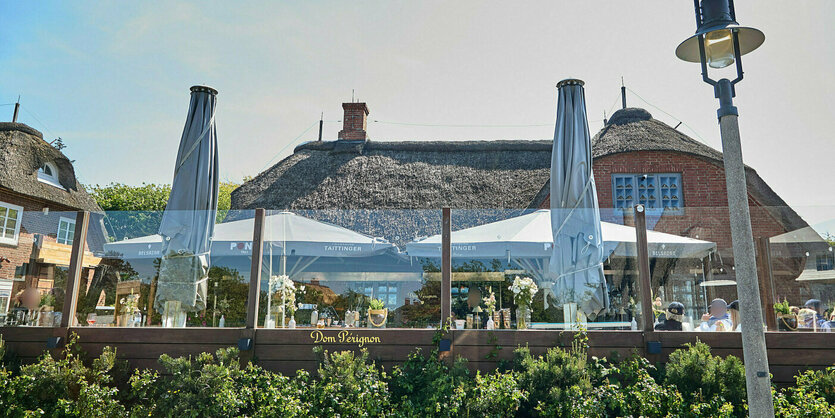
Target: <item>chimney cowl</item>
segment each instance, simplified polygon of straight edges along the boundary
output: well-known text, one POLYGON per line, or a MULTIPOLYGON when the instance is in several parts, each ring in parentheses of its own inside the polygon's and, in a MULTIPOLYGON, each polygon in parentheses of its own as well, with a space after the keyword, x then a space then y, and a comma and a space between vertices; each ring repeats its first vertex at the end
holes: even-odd
POLYGON ((343 129, 338 134, 338 140, 361 141, 367 140, 367 134, 366 130, 367 124, 367 118, 369 111, 365 102, 356 102, 354 103, 343 103, 342 106, 344 111, 343 120, 343 129))

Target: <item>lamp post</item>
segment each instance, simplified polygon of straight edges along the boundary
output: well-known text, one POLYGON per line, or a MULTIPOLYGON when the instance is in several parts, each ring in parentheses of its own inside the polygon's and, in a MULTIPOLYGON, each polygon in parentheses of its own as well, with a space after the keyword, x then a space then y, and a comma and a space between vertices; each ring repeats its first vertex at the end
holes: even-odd
POLYGON ((717 112, 721 132, 731 230, 742 330, 742 338, 749 412, 751 417, 774 417, 774 411, 764 331, 753 238, 748 202, 747 186, 739 133, 737 108, 733 105, 734 87, 743 77, 741 56, 759 47, 764 41, 764 34, 757 29, 741 26, 737 23, 732 0, 694 0, 697 28, 696 34, 688 38, 677 47, 676 54, 681 60, 701 63, 703 80, 714 87, 715 97, 719 99, 720 106, 717 112), (734 63, 736 67, 736 78, 732 81, 725 78, 715 81, 708 76, 708 68, 724 68, 734 63))

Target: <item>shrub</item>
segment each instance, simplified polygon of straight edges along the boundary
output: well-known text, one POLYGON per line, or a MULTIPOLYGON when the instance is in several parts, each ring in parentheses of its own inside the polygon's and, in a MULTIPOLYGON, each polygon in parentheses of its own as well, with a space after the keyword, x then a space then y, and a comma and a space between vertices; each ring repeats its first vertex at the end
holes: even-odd
POLYGON ((483 374, 478 373, 475 378, 466 396, 465 405, 467 416, 480 417, 505 417, 514 416, 518 411, 522 401, 527 398, 525 392, 518 387, 518 383, 513 372, 501 373, 483 374))
POLYGON ((391 398, 396 405, 395 412, 401 416, 459 416, 462 411, 469 379, 465 360, 458 360, 450 367, 439 359, 437 351, 433 351, 425 358, 420 351, 415 351, 409 355, 408 359, 402 364, 394 367, 390 381, 391 398))
POLYGON ((673 385, 680 391, 686 406, 695 408, 695 414, 721 414, 726 409, 725 404, 731 405, 735 416, 745 416, 747 410, 744 366, 738 358, 729 355, 726 359, 711 355, 709 346, 700 342, 693 344, 686 344, 686 349, 677 350, 670 355, 666 368, 666 383, 673 385))
POLYGON ((241 378, 241 369, 237 358, 238 352, 237 348, 218 349, 215 356, 203 352, 194 360, 190 357, 173 358, 165 354, 160 357, 159 362, 170 376, 163 378, 155 371, 146 370, 138 371, 131 377, 132 399, 135 403, 132 410, 133 415, 158 416, 204 417, 237 416, 245 405, 237 395, 235 381, 241 378))
POLYGON ((520 389, 524 390, 528 395, 521 403, 520 413, 525 415, 572 416, 572 401, 592 392, 592 386, 591 377, 586 368, 587 358, 585 349, 573 349, 568 351, 557 348, 550 348, 544 356, 532 356, 528 347, 523 347, 515 350, 514 370, 518 373, 517 377, 520 389))
POLYGON ((804 387, 806 392, 815 393, 820 396, 824 397, 829 404, 835 404, 835 366, 822 370, 808 370, 797 376, 796 377, 796 387, 804 387))
POLYGON ((60 357, 56 359, 47 353, 43 354, 36 363, 21 367, 19 375, 12 377, 4 368, 0 374, 0 392, 5 413, 10 416, 36 415, 57 416, 112 416, 124 414, 124 409, 116 398, 117 390, 109 386, 113 380, 109 374, 115 363, 116 351, 107 346, 100 357, 94 360, 89 368, 84 365, 77 346, 77 336, 73 333, 60 357))
POLYGON ((355 355, 352 351, 336 352, 331 354, 324 350, 324 361, 320 366, 318 372, 320 379, 313 382, 302 381, 308 389, 303 395, 303 400, 310 403, 310 411, 317 415, 324 416, 337 416, 366 417, 381 416, 390 411, 389 393, 384 373, 380 372, 373 363, 369 363, 367 350, 363 349, 359 355, 355 355))

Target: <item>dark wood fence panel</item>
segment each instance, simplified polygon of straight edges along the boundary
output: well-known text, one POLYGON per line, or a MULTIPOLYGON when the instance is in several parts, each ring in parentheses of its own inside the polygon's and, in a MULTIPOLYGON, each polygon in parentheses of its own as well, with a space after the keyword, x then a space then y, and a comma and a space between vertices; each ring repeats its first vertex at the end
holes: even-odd
MULTIPOLYGON (((349 350, 357 352, 366 349, 370 358, 387 369, 407 359, 409 354, 419 350, 428 355, 436 347, 432 344, 436 331, 429 329, 329 329, 320 331, 308 329, 180 328, 175 329, 147 328, 101 328, 81 327, 68 329, 57 328, 10 327, 0 329, 0 333, 9 351, 23 363, 30 363, 46 351, 58 355, 58 350, 47 350, 47 340, 57 335, 65 339, 71 333, 77 333, 82 348, 92 356, 100 354, 105 346, 116 347, 118 358, 127 360, 131 367, 161 369, 157 360, 162 353, 174 356, 196 356, 203 352, 214 352, 220 348, 236 346, 240 338, 253 338, 255 347, 244 356, 266 369, 291 375, 301 368, 314 373, 319 364, 319 356, 312 349, 318 345, 331 352, 349 350)), ((660 332, 624 331, 588 331, 589 355, 611 358, 624 358, 634 354, 644 355, 654 363, 665 363, 671 353, 689 343, 701 341, 711 346, 713 353, 720 356, 733 355, 742 358, 741 336, 736 333, 660 332), (646 349, 651 342, 660 343, 660 353, 650 355, 646 349)), ((470 369, 486 371, 497 368, 502 361, 511 360, 516 347, 528 346, 533 354, 541 354, 551 347, 570 347, 577 336, 577 332, 533 330, 522 331, 506 330, 484 331, 452 330, 443 337, 451 342, 450 352, 444 353, 444 358, 466 357, 470 369)), ((770 366, 776 385, 792 384, 798 371, 823 368, 835 364, 835 333, 767 332, 766 337, 770 366)))

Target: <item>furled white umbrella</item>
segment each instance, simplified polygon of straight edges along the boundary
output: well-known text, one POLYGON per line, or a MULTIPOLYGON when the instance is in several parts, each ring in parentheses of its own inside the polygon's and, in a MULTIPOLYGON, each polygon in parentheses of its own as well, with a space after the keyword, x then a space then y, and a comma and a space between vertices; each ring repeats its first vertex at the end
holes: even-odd
POLYGON ((549 266, 549 275, 554 284, 553 292, 564 300, 576 303, 586 315, 596 315, 608 309, 609 304, 608 293, 602 265, 604 254, 600 217, 592 169, 591 143, 586 112, 583 84, 581 80, 569 79, 559 82, 557 115, 552 154, 550 184, 551 228, 555 245, 549 266))
POLYGON ((218 156, 215 117, 217 91, 208 87, 194 85, 191 89, 191 100, 175 164, 171 193, 161 221, 159 234, 162 238, 162 256, 156 293, 155 306, 159 312, 165 312, 168 326, 174 325, 175 317, 179 325, 184 325, 185 316, 181 312, 198 311, 205 309, 208 273, 210 265, 209 253, 217 209, 218 191, 218 156))

